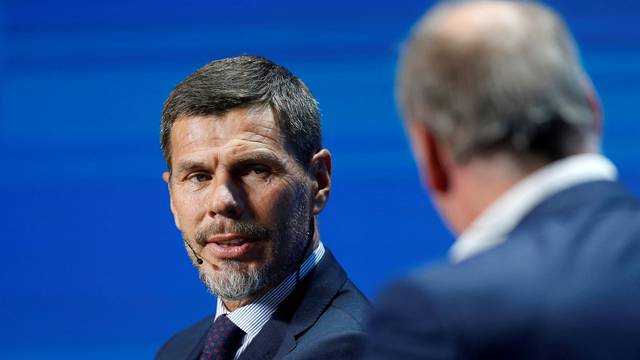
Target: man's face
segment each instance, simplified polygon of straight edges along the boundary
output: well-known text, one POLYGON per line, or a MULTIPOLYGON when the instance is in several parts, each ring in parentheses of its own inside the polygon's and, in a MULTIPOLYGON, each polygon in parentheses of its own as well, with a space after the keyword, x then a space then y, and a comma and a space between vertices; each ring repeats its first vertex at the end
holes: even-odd
MULTIPOLYGON (((311 179, 284 147, 279 129, 270 110, 234 109, 221 116, 199 116, 179 118, 174 124, 171 132, 172 173, 163 175, 170 186, 171 206, 175 221, 185 240, 205 262, 198 267, 202 279, 212 292, 226 300, 239 300, 249 298, 275 285, 294 270, 303 256, 309 241, 313 212, 311 179)), ((193 255, 188 252, 195 264, 193 255)))

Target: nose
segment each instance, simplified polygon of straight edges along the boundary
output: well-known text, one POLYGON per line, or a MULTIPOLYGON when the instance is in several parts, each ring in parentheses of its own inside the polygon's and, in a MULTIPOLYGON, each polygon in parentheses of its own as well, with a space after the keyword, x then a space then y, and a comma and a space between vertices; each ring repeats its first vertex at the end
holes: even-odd
POLYGON ((241 194, 239 190, 228 177, 227 179, 222 179, 214 185, 209 203, 210 204, 209 209, 210 216, 214 217, 217 215, 237 220, 241 218, 244 210, 244 205, 241 199, 241 194))

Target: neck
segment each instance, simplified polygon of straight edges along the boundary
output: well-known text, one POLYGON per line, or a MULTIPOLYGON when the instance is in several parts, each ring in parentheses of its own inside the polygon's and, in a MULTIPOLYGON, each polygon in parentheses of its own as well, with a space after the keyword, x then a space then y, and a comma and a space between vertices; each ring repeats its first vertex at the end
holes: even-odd
POLYGON ((229 312, 232 312, 239 308, 254 302, 254 301, 258 299, 266 293, 269 289, 265 289, 258 292, 246 298, 239 300, 235 300, 221 299, 222 303, 229 312))
POLYGON ((501 196, 511 188, 530 174, 544 165, 545 163, 521 161, 505 154, 493 154, 476 158, 461 166, 456 170, 455 183, 453 187, 454 191, 443 202, 447 204, 447 212, 453 232, 459 235, 467 229, 476 219, 483 212, 501 196))

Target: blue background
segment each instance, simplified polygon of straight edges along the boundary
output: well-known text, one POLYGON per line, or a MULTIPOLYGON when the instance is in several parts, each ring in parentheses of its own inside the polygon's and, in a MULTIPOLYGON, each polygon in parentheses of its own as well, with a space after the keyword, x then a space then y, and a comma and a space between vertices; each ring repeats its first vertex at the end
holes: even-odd
MULTIPOLYGON (((158 132, 162 101, 179 81, 211 59, 248 53, 264 55, 292 70, 307 83, 321 103, 325 143, 334 155, 333 190, 329 206, 320 219, 323 240, 370 298, 385 281, 423 262, 443 257, 452 240, 421 188, 392 97, 393 79, 397 50, 408 29, 430 3, 425 1, 325 1, 318 3, 239 1, 188 1, 169 3, 148 0, 68 1, 0 0, 0 241, 0 359, 127 359, 150 358, 169 335, 214 310, 214 299, 204 290, 187 258, 169 212, 167 190, 160 176, 165 168, 159 148, 158 132)), ((552 1, 567 20, 581 46, 584 63, 600 93, 605 111, 604 152, 619 166, 621 178, 633 191, 640 194, 640 168, 636 161, 640 123, 636 115, 640 94, 640 5, 635 0, 588 1, 552 1)))

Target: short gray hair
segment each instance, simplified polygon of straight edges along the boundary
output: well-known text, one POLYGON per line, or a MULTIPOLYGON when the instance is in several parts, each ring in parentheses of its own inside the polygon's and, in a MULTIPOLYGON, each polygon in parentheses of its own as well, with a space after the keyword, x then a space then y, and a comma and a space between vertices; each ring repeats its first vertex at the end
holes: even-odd
POLYGON ((320 114, 317 101, 303 81, 281 66, 276 64, 265 58, 257 56, 240 56, 210 62, 183 80, 170 94, 164 104, 161 123, 161 147, 166 164, 171 170, 171 132, 174 122, 181 117, 217 115, 221 115, 233 109, 248 107, 269 107, 272 111, 288 149, 292 151, 295 159, 306 169, 311 158, 321 147, 320 114))
POLYGON ((463 43, 454 41, 441 31, 443 17, 451 11, 471 3, 470 1, 443 2, 425 15, 415 27, 408 41, 399 64, 397 80, 397 96, 400 108, 406 119, 422 122, 437 138, 450 146, 456 161, 461 162, 487 151, 506 151, 517 155, 536 156, 546 161, 552 161, 584 150, 595 143, 596 136, 595 115, 590 106, 588 80, 582 68, 574 42, 563 21, 551 10, 541 5, 528 2, 502 2, 513 8, 516 21, 505 28, 493 23, 481 34, 468 32, 463 36, 477 40, 463 43))

